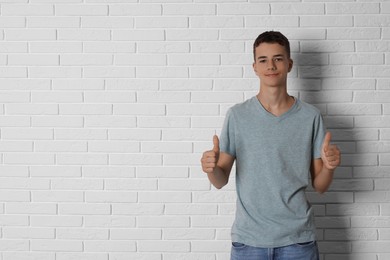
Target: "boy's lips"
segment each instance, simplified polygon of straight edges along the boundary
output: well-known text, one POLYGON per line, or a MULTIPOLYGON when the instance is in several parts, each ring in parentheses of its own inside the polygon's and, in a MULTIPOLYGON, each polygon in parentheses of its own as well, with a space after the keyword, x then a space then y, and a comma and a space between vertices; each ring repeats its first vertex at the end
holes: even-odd
POLYGON ((274 77, 279 75, 279 73, 274 73, 272 74, 267 74, 264 76, 270 77, 274 77))

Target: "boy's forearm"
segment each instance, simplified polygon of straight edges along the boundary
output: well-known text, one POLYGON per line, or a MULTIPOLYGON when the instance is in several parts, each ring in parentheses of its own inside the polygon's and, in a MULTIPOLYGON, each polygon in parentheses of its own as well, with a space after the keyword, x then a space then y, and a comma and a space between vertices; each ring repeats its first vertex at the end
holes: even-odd
POLYGON ((228 179, 227 175, 221 168, 217 166, 214 171, 214 172, 206 174, 208 175, 208 178, 212 185, 218 189, 220 189, 228 183, 228 179))
POLYGON ((317 174, 315 179, 313 183, 313 186, 317 192, 322 193, 326 192, 331 184, 333 179, 334 170, 327 169, 324 165, 319 173, 320 174, 317 174))

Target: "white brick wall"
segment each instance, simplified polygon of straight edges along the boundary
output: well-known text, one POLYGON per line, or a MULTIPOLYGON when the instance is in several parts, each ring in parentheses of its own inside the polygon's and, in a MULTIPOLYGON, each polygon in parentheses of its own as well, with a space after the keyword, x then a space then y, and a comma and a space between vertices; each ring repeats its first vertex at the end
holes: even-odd
POLYGON ((199 167, 201 152, 212 147, 212 135, 220 131, 226 110, 233 104, 247 99, 258 91, 258 82, 251 68, 253 39, 264 30, 280 30, 290 39, 295 66, 290 75, 290 93, 316 105, 322 112, 335 141, 343 151, 342 167, 338 169, 329 192, 321 196, 309 189, 307 194, 315 209, 321 260, 385 260, 390 258, 390 57, 390 3, 386 0, 182 0, 0 0, 0 260, 224 260, 229 259, 230 243, 230 227, 234 218, 235 202, 234 179, 221 191, 213 189, 199 167))

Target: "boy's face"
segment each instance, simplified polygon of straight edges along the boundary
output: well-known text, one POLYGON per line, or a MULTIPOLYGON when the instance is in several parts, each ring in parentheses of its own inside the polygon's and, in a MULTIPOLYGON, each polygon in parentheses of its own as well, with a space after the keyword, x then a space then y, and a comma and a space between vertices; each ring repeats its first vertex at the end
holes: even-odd
POLYGON ((256 74, 259 78, 262 86, 268 86, 273 87, 282 86, 286 86, 287 79, 287 75, 292 69, 293 62, 288 56, 287 52, 283 46, 277 43, 261 43, 255 50, 255 60, 253 64, 253 68, 256 74))

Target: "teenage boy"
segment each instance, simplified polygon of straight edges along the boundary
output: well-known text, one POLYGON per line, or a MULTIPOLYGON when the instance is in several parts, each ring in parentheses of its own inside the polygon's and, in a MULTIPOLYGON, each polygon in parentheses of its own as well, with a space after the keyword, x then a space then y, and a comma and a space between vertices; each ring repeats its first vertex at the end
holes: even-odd
POLYGON ((320 112, 314 107, 292 96, 287 93, 287 74, 291 71, 293 64, 290 54, 289 40, 279 32, 269 31, 259 35, 253 46, 254 57, 253 70, 260 80, 260 90, 258 94, 244 102, 236 105, 228 110, 220 138, 214 135, 213 142, 214 146, 212 150, 204 152, 201 160, 202 168, 213 185, 219 189, 227 184, 234 161, 236 161, 236 182, 237 200, 235 221, 232 228, 232 241, 231 260, 319 260, 318 249, 315 239, 315 229, 312 209, 305 196, 305 189, 309 185, 310 173, 313 188, 320 193, 325 192, 331 184, 335 168, 340 164, 340 152, 337 146, 330 144, 331 134, 325 132, 320 112))

